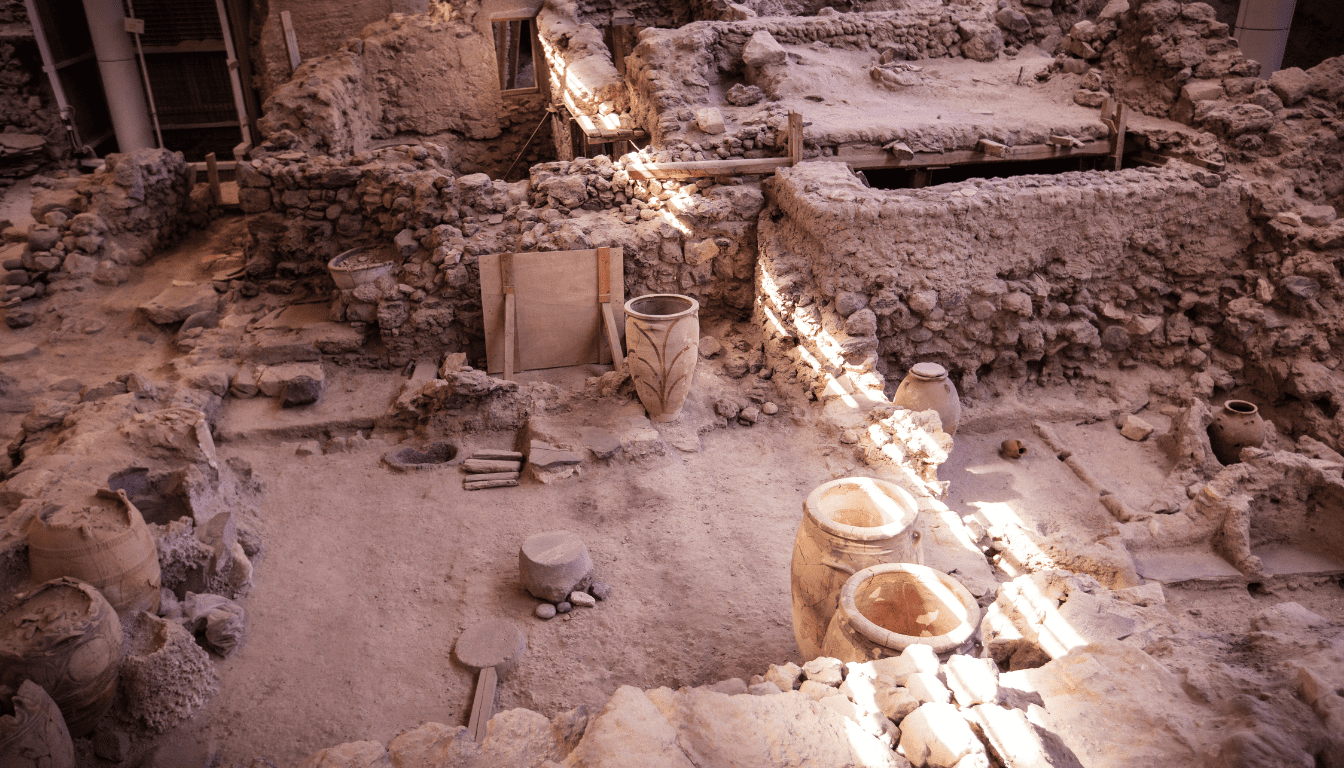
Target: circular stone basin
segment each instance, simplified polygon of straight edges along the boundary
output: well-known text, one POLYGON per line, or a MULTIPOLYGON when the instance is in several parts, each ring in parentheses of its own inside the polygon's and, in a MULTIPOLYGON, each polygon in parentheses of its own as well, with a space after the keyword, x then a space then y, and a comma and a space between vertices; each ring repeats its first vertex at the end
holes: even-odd
POLYGON ((445 466, 456 457, 458 450, 456 446, 446 441, 440 441, 431 444, 422 450, 411 447, 404 447, 385 454, 383 460, 392 469, 402 472, 410 472, 431 470, 445 466))

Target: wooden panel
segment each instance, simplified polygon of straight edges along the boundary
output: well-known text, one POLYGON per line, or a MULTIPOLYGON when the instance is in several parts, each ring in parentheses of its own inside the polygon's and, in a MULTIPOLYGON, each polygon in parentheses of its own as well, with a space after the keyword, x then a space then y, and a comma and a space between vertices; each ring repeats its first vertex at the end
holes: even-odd
POLYGON ((293 26, 290 12, 286 10, 281 12, 280 16, 282 24, 283 34, 285 41, 291 69, 291 73, 301 65, 302 61, 300 54, 295 31, 293 26))
POLYGON ((489 721, 493 714, 495 697, 498 679, 496 670, 492 667, 487 667, 479 672, 468 728, 477 744, 483 742, 486 735, 489 721))
MULTIPOLYGON (((599 337, 603 330, 597 279, 598 252, 593 250, 512 254, 516 308, 515 370, 519 371, 598 363, 603 358, 599 337)), ((504 371, 505 300, 500 270, 502 254, 489 254, 480 256, 481 294, 489 373, 499 373, 504 371)), ((619 248, 610 248, 609 274, 614 320, 619 330, 624 328, 623 251, 619 248)))

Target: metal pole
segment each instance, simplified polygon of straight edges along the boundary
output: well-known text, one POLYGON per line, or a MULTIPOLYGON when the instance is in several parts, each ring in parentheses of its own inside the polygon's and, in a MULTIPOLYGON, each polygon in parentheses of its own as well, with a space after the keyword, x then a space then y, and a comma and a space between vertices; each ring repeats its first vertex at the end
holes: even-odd
POLYGON ((1241 0, 1234 35, 1244 55, 1248 58, 1258 61, 1261 65, 1260 77, 1267 78, 1281 67, 1295 8, 1295 0, 1241 0))
POLYGON ((131 40, 125 29, 125 17, 120 0, 83 0, 83 2, 119 150, 124 153, 154 147, 154 140, 147 107, 131 40))
POLYGON ((53 92, 61 119, 65 127, 74 152, 79 153, 87 151, 92 153, 91 148, 85 147, 73 122, 69 105, 66 99, 44 30, 33 0, 25 0, 25 6, 43 64, 43 68, 53 92))
MULTIPOLYGON (((137 54, 139 59, 149 110, 158 144, 161 149, 164 144, 151 85, 141 42, 141 31, 133 32, 137 54)), ((134 12, 132 0, 126 0, 128 18, 132 20, 136 19, 134 12)), ((142 30, 145 22, 141 21, 137 29, 142 30)))
POLYGON ((224 0, 216 0, 217 11, 222 29, 227 58, 227 65, 230 75, 235 104, 239 121, 243 143, 251 144, 250 128, 239 71, 239 62, 237 58, 224 0))

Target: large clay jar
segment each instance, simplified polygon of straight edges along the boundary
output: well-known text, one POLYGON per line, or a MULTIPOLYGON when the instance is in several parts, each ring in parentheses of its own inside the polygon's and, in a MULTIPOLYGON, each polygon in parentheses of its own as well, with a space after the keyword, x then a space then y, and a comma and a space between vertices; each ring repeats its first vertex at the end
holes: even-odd
POLYGON ((1234 464, 1240 461, 1240 453, 1243 448, 1261 446, 1265 439, 1265 427, 1255 404, 1242 400, 1228 400, 1214 418, 1207 431, 1211 447, 1217 459, 1224 465, 1234 464))
POLYGON ((60 710, 44 689, 30 680, 25 680, 11 700, 12 715, 0 716, 0 766, 7 768, 74 768, 75 762, 73 743, 60 710))
POLYGON ((38 583, 59 577, 71 577, 88 583, 97 588, 119 613, 144 610, 155 614, 159 608, 161 575, 156 544, 139 511, 129 500, 123 489, 113 495, 103 490, 84 505, 48 505, 28 526, 31 578, 38 583))
POLYGON ((919 532, 914 528, 919 509, 910 494, 900 487, 885 481, 862 477, 850 477, 827 482, 813 490, 805 500, 803 517, 796 536, 791 565, 791 585, 794 634, 804 661, 822 655, 823 641, 844 584, 856 572, 872 565, 894 562, 923 563, 923 554, 919 532))
POLYGON ((961 407, 957 390, 950 380, 946 369, 935 363, 918 363, 912 367, 899 386, 892 401, 896 405, 915 411, 934 410, 939 414, 944 432, 950 436, 956 433, 961 413, 961 407))
POLYGON ((698 319, 698 303, 694 298, 675 294, 651 294, 631 299, 625 303, 627 356, 629 368, 637 394, 653 422, 671 422, 678 417, 691 386, 698 357, 699 330, 698 319))
POLYGON ((46 583, 20 598, 20 602, 0 617, 0 685, 17 689, 24 679, 30 679, 42 687, 59 707, 71 735, 77 738, 90 732, 112 703, 116 691, 123 639, 121 625, 114 610, 95 588, 76 579, 61 578, 46 583))
POLYGON ((927 644, 944 660, 954 653, 968 651, 973 643, 972 636, 980 621, 981 611, 975 599, 963 585, 949 575, 921 565, 892 563, 864 569, 849 579, 841 592, 839 606, 830 623, 823 646, 823 654, 848 662, 862 662, 898 654, 912 644, 927 644))

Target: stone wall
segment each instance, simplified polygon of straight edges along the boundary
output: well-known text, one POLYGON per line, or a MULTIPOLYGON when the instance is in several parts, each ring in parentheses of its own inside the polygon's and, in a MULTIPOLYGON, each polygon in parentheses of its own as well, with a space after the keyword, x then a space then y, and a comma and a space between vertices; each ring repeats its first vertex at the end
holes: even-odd
POLYGON ((29 175, 49 160, 63 160, 71 155, 71 147, 41 66, 39 55, 23 2, 16 0, 0 0, 0 132, 11 136, 0 137, 0 178, 29 175))
POLYGON ((392 360, 403 362, 418 354, 466 351, 475 361, 484 355, 478 264, 480 254, 616 247, 624 248, 626 296, 657 292, 688 293, 707 305, 743 310, 750 306, 755 253, 755 223, 764 202, 758 185, 707 186, 632 182, 621 166, 604 157, 533 166, 531 181, 508 184, 482 174, 458 175, 449 170, 450 152, 433 144, 418 144, 364 151, 342 161, 293 151, 268 154, 239 166, 240 200, 249 217, 248 280, 270 290, 292 291, 297 281, 322 294, 332 288, 324 263, 342 251, 363 244, 382 249, 401 265, 395 275, 376 284, 333 294, 333 319, 376 326, 392 360))
MULTIPOLYGON (((819 45, 848 49, 896 49, 902 58, 913 59, 966 56, 983 60, 994 58, 1002 48, 1002 35, 981 6, 944 6, 939 3, 919 2, 902 11, 846 14, 832 13, 814 17, 776 17, 693 23, 676 30, 644 30, 627 65, 626 78, 631 91, 631 106, 636 122, 650 131, 655 145, 663 145, 696 119, 695 108, 718 105, 710 99, 715 87, 728 88, 729 80, 740 76, 744 71, 743 48, 756 31, 766 30, 780 45, 819 45)), ((754 136, 757 128, 747 127, 754 136)))
POLYGON ((810 163, 780 171, 771 187, 779 221, 762 229, 762 302, 836 374, 902 373, 918 360, 942 363, 968 387, 994 369, 1020 379, 1030 372, 1049 380, 1111 363, 1239 369, 1217 346, 1227 346, 1228 301, 1261 291, 1282 297, 1287 289, 1271 275, 1251 277, 1247 248, 1255 238, 1245 186, 1196 169, 1077 173, 974 181, 919 190, 874 191, 837 163, 810 163))
POLYGON ((468 173, 482 171, 503 176, 514 158, 524 153, 520 162, 529 163, 544 159, 549 140, 549 121, 545 121, 545 92, 506 99, 501 96, 489 21, 472 22, 447 5, 436 5, 426 14, 407 16, 396 14, 372 24, 341 50, 306 61, 289 81, 277 87, 265 104, 259 128, 266 139, 287 132, 294 135, 272 143, 342 158, 378 145, 412 142, 427 137, 451 150, 453 167, 468 173), (526 144, 539 123, 542 129, 526 144))
POLYGON ((552 92, 575 113, 589 115, 629 112, 629 100, 625 86, 603 41, 602 32, 592 24, 579 21, 575 0, 547 0, 537 17, 538 33, 550 77, 552 92))

